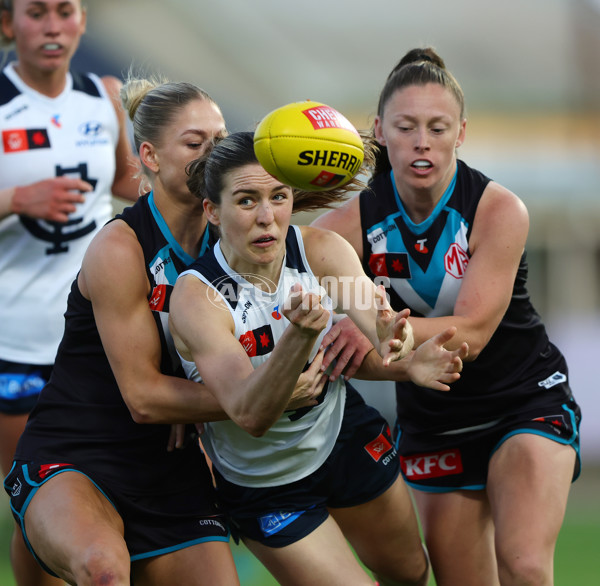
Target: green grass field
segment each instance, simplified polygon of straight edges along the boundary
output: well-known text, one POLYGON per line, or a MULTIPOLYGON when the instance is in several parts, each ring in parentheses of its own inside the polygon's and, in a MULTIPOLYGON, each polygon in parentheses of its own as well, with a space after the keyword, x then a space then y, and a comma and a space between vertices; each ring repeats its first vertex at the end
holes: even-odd
MULTIPOLYGON (((555 559, 555 586, 598 586, 600 582, 600 466, 584 466, 582 474, 572 488, 566 518, 558 541, 555 559)), ((243 546, 232 545, 234 555, 240 576, 242 586, 276 586, 276 582, 248 552, 243 546)), ((8 561, 8 544, 12 521, 9 515, 7 501, 3 500, 4 505, 0 511, 0 586, 15 586, 8 561)), ((432 579, 429 586, 434 586, 436 582, 432 579)))

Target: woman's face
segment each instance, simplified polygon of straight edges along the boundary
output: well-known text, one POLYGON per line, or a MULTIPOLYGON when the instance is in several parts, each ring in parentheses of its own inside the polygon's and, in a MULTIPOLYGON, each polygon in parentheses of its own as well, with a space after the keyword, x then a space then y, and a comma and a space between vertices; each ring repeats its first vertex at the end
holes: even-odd
POLYGON ((382 117, 378 116, 375 122, 375 134, 379 143, 386 146, 396 182, 399 187, 418 190, 435 188, 447 183, 454 172, 456 161, 455 149, 464 141, 466 120, 461 119, 460 107, 453 93, 439 84, 430 83, 422 86, 416 85, 397 90, 385 105, 382 117))
POLYGON ((77 49, 81 37, 85 31, 86 15, 79 0, 14 0, 12 16, 8 11, 3 12, 2 25, 5 37, 14 39, 18 58, 18 66, 25 69, 25 72, 50 72, 61 69, 66 71, 69 67, 71 59, 77 49))
POLYGON ((187 184, 188 176, 185 169, 189 163, 204 154, 214 138, 226 134, 225 121, 219 108, 210 100, 199 98, 191 101, 183 107, 169 124, 164 127, 158 146, 147 143, 140 144, 140 153, 142 161, 154 174, 153 185, 155 190, 163 191, 187 200, 191 197, 187 184))
POLYGON ((279 271, 285 250, 285 241, 292 213, 293 201, 292 189, 268 174, 257 162, 234 169, 224 175, 221 202, 218 206, 206 199, 204 204, 208 219, 220 229, 222 250, 230 266, 239 273, 256 273, 273 275, 279 271))

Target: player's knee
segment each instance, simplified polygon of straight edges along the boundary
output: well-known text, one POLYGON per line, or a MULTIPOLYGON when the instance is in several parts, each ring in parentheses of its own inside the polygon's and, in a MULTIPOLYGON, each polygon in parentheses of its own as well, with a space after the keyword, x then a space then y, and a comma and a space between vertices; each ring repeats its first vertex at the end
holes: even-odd
POLYGON ((107 547, 96 544, 92 544, 87 549, 84 554, 80 564, 74 570, 77 583, 86 584, 93 586, 119 586, 130 585, 130 559, 126 548, 111 547, 107 547))
POLYGON ((519 584, 525 586, 534 586, 552 583, 552 563, 546 561, 540 556, 533 554, 514 554, 510 556, 498 555, 498 567, 501 583, 519 584))
POLYGON ((381 586, 426 586, 429 580, 430 566, 428 558, 425 554, 424 556, 415 556, 411 559, 398 564, 392 570, 382 571, 374 571, 374 574, 381 586))

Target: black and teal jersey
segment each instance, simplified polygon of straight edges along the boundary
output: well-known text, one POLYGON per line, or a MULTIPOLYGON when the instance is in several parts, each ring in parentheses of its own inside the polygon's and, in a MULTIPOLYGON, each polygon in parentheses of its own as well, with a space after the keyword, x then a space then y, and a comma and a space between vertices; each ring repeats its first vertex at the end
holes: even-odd
MULTIPOLYGON (((378 283, 385 283, 393 309, 397 311, 409 306, 412 316, 435 317, 451 315, 471 256, 469 241, 478 204, 490 179, 459 160, 453 179, 432 213, 425 221, 415 224, 407 214, 390 173, 381 173, 371 181, 370 188, 360 194, 360 209, 363 238, 363 266, 367 274, 378 283)), ((475 361, 465 363, 461 379, 451 385, 451 391, 446 393, 423 388, 410 383, 397 383, 397 411, 402 427, 414 431, 441 431, 484 422, 537 404, 549 391, 543 383, 556 372, 560 372, 559 378, 567 376, 564 360, 560 352, 549 340, 541 319, 531 303, 526 285, 528 269, 524 252, 518 269, 509 306, 495 333, 475 361)))

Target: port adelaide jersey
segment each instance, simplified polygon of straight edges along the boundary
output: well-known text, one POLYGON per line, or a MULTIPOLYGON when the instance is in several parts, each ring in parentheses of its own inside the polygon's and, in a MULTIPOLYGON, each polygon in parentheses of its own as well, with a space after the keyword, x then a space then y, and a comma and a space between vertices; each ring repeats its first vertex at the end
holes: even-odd
MULTIPOLYGON (((17 458, 29 460, 33 457, 52 462, 69 462, 98 479, 122 488, 147 493, 158 492, 185 468, 187 481, 194 484, 201 474, 204 458, 196 444, 190 444, 185 449, 169 452, 166 448, 171 428, 168 424, 141 424, 135 423, 120 391, 104 349, 96 323, 91 302, 83 297, 74 279, 65 316, 65 332, 59 348, 50 381, 42 391, 17 448, 17 458)), ((156 206, 152 193, 140 197, 133 206, 128 207, 116 218, 127 223, 135 233, 143 251, 149 284, 148 303, 156 322, 161 343, 161 369, 164 374, 185 377, 167 327, 167 317, 171 292, 179 272, 194 260, 176 241, 156 206)), ((201 236, 201 255, 214 244, 207 229, 201 236)), ((107 277, 106 287, 119 286, 107 277)))
MULTIPOLYGON (((253 437, 231 421, 212 422, 205 424, 206 430, 202 442, 213 463, 227 480, 240 485, 258 487, 282 485, 303 478, 321 466, 332 450, 341 426, 345 401, 345 386, 342 379, 328 383, 320 398, 320 404, 309 408, 293 411, 286 411, 263 437, 253 437)), ((286 253, 277 289, 272 293, 259 289, 229 268, 218 243, 213 250, 197 261, 184 274, 192 274, 208 285, 217 296, 226 302, 235 323, 235 335, 245 350, 252 364, 256 367, 266 361, 289 322, 280 312, 293 284, 300 283, 305 291, 320 291, 320 286, 306 259, 300 228, 290 225, 286 240, 286 253)), ((182 361, 189 379, 200 380, 194 363, 182 361)), ((323 336, 324 331, 315 344, 310 359, 316 354, 323 336)), ((325 307, 332 302, 325 295, 321 302, 325 307)))
MULTIPOLYGON (((490 179, 459 160, 454 177, 430 216, 423 223, 415 224, 406 212, 391 173, 381 173, 372 180, 371 189, 360 193, 360 210, 363 233, 363 268, 372 279, 386 286, 394 310, 410 307, 413 316, 435 317, 453 315, 456 301, 471 254, 469 240, 478 204, 490 179)), ((472 424, 494 419, 500 411, 507 412, 529 402, 534 404, 545 390, 537 384, 557 370, 562 359, 558 350, 549 342, 544 326, 530 301, 526 286, 528 268, 524 252, 518 269, 509 306, 494 335, 475 361, 465 363, 460 380, 452 384, 450 393, 443 393, 419 387, 409 382, 398 383, 398 415, 404 428, 412 430, 444 430, 459 427, 464 417, 472 424), (530 392, 525 392, 522 387, 526 385, 530 392)))

